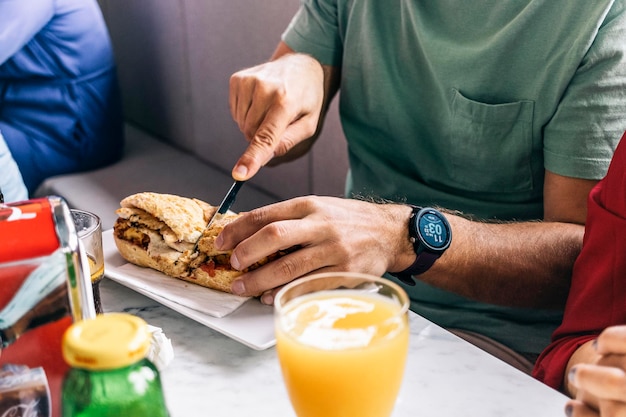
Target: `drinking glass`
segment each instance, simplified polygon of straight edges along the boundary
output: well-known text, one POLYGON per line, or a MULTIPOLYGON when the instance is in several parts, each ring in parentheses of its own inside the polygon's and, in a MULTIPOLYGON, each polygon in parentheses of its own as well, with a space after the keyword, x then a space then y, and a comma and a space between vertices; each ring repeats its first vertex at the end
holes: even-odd
POLYGON ((99 285, 104 275, 104 260, 102 244, 102 233, 101 220, 97 215, 87 211, 76 209, 70 209, 78 237, 82 244, 86 252, 90 270, 95 310, 98 315, 103 312, 100 296, 99 285))
POLYGON ((278 356, 284 380, 293 407, 298 417, 334 417, 338 416, 387 417, 391 415, 402 381, 407 355, 409 335, 408 315, 409 299, 403 289, 389 280, 365 274, 344 272, 316 274, 294 281, 283 288, 275 297, 275 325, 278 356))

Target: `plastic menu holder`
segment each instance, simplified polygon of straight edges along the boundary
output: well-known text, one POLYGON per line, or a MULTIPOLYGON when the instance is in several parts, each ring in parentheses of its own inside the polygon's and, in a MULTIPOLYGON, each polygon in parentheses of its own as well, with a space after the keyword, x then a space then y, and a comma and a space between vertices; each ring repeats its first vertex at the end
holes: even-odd
POLYGON ((80 248, 69 209, 63 198, 53 196, 7 204, 0 205, 0 415, 39 417, 61 417, 61 385, 68 368, 61 355, 61 342, 63 334, 73 321, 95 317, 88 264, 84 252, 80 248))

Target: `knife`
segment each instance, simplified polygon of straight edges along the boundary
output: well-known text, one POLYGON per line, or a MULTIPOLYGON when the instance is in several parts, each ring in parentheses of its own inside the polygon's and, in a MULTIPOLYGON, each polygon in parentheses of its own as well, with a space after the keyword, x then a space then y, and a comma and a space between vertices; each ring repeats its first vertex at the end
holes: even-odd
POLYGON ((235 181, 230 188, 226 195, 213 215, 209 221, 202 234, 196 241, 193 248, 192 253, 197 251, 199 241, 212 224, 217 218, 221 218, 230 208, 234 202, 236 198, 238 192, 242 186, 246 181, 235 181))

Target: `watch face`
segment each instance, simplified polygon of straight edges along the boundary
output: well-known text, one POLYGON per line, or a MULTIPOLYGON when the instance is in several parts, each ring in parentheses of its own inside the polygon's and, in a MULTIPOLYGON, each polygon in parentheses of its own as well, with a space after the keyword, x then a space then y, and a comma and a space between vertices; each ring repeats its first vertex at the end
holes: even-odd
POLYGON ((450 236, 447 222, 439 216, 441 215, 433 211, 426 211, 420 215, 418 222, 418 226, 423 242, 435 250, 445 249, 449 244, 449 238, 450 236))

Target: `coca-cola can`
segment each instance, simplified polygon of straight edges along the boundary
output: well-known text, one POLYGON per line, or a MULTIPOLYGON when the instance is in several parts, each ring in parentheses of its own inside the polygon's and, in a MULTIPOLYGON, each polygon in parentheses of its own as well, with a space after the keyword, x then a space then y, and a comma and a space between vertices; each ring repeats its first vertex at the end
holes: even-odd
POLYGON ((0 203, 0 415, 58 417, 61 411, 61 384, 67 368, 61 353, 62 335, 72 322, 95 317, 95 313, 88 262, 84 251, 80 245, 68 205, 61 197, 51 196, 7 204, 0 203))

